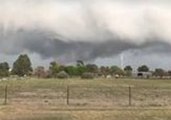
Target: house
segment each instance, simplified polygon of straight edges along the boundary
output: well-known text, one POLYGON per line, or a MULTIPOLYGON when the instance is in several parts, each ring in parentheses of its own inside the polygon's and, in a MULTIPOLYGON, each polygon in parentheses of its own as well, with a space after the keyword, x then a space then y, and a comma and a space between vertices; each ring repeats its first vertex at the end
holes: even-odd
POLYGON ((145 79, 152 77, 152 72, 133 72, 132 75, 132 77, 137 78, 147 78, 145 79))

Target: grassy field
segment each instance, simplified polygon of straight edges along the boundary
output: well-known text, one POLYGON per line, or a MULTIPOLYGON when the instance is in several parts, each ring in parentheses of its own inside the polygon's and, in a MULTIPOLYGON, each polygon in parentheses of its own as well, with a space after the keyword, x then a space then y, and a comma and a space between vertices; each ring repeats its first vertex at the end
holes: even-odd
POLYGON ((54 79, 40 79, 30 78, 32 79, 18 80, 8 80, 0 82, 0 120, 65 120, 128 120, 171 120, 171 80, 143 80, 135 79, 137 80, 129 79, 105 79, 83 80, 76 78, 64 80, 54 79), (6 84, 8 87, 8 94, 7 105, 4 105, 4 91, 6 84), (131 102, 132 106, 129 106, 129 86, 131 86, 131 102), (67 87, 69 87, 69 105, 65 104, 67 103, 67 87))

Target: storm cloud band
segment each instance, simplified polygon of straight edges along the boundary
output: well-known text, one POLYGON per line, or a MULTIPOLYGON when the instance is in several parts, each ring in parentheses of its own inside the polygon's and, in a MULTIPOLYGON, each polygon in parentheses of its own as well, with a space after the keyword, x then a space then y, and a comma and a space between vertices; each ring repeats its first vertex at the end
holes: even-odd
POLYGON ((161 2, 154 0, 150 2, 146 2, 130 0, 92 0, 94 1, 86 0, 42 0, 41 2, 38 0, 0 0, 0 53, 11 54, 18 54, 27 51, 31 53, 36 53, 40 55, 44 58, 54 57, 70 62, 80 59, 88 61, 89 60, 93 60, 99 58, 109 57, 127 50, 134 49, 145 49, 151 52, 156 51, 170 51, 171 37, 171 9, 170 7, 171 3, 167 1, 161 2))

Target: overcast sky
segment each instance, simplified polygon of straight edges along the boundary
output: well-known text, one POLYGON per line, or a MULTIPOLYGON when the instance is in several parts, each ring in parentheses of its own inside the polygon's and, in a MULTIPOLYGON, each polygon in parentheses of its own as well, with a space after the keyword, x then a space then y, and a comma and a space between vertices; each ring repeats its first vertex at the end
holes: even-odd
POLYGON ((73 63, 77 60, 83 60, 90 63, 97 63, 100 65, 121 65, 120 57, 122 53, 123 59, 123 64, 126 65, 130 64, 135 67, 145 64, 153 68, 160 67, 167 69, 171 69, 171 0, 0 0, 0 62, 6 61, 12 64, 19 54, 27 53, 30 56, 34 66, 41 65, 48 66, 49 62, 53 60, 66 64, 73 63))

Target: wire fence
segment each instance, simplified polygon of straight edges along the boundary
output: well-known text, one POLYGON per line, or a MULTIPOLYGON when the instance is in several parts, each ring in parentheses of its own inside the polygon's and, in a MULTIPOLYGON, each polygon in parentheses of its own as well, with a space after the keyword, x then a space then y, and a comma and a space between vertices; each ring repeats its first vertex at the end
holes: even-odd
POLYGON ((16 104, 37 105, 49 105, 56 106, 65 105, 86 106, 96 106, 103 107, 110 106, 108 107, 125 106, 171 106, 171 88, 145 87, 127 86, 123 87, 119 86, 112 87, 104 86, 100 87, 90 86, 65 86, 50 88, 49 89, 45 88, 24 89, 19 87, 20 86, 15 86, 1 85, 0 88, 0 103, 3 104, 16 104))

